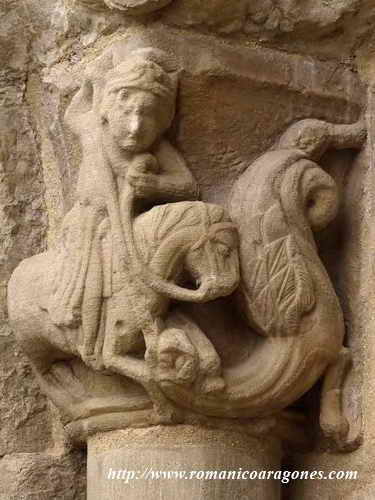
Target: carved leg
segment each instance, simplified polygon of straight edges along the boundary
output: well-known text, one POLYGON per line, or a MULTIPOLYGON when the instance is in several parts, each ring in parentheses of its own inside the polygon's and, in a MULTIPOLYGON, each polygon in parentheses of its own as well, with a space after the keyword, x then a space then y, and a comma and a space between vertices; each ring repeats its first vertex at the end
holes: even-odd
POLYGON ((134 331, 121 331, 121 338, 115 328, 108 329, 103 348, 103 361, 105 368, 121 375, 132 379, 143 385, 147 383, 150 377, 149 371, 144 360, 138 359, 134 356, 127 354, 131 349, 132 344, 131 339, 135 337, 138 332, 134 331))
POLYGON ((157 339, 157 329, 154 324, 154 327, 148 327, 145 331, 146 353, 145 360, 138 359, 134 356, 126 353, 131 350, 132 340, 135 336, 143 335, 141 331, 121 331, 121 338, 115 328, 108 330, 103 349, 103 361, 106 369, 110 370, 123 376, 129 377, 142 385, 152 400, 154 407, 154 414, 152 418, 154 423, 169 423, 181 421, 182 419, 181 415, 172 402, 168 400, 161 390, 156 380, 155 371, 155 343, 157 339))
POLYGON ((159 385, 158 374, 159 365, 158 352, 158 346, 160 338, 164 329, 164 322, 159 318, 152 318, 150 314, 149 322, 143 330, 146 346, 146 352, 145 357, 151 376, 145 388, 149 394, 154 404, 154 415, 153 417, 154 423, 175 423, 183 421, 183 414, 180 409, 176 407, 174 403, 168 399, 162 391, 159 385))
POLYGON ((349 431, 349 424, 342 411, 342 389, 344 381, 352 362, 351 354, 348 348, 342 347, 338 358, 336 362, 328 367, 324 378, 321 397, 320 421, 320 425, 325 436, 333 440, 339 447, 343 447, 345 443, 345 439, 349 431))

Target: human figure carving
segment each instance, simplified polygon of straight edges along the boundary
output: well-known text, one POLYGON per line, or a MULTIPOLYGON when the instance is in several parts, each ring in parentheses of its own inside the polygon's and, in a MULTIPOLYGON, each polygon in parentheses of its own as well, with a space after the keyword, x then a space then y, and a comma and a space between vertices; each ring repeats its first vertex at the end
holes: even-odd
MULTIPOLYGON (((77 189, 77 202, 64 219, 59 248, 25 260, 15 271, 9 283, 9 314, 19 341, 32 362, 43 390, 63 409, 69 401, 71 415, 81 417, 81 407, 74 402, 81 399, 78 377, 64 369, 63 364, 80 358, 93 373, 117 374, 145 391, 137 396, 137 409, 149 408, 151 398, 158 422, 176 421, 176 408, 211 417, 242 418, 274 417, 294 402, 323 377, 320 423, 323 430, 341 448, 348 447, 348 424, 341 410, 342 383, 351 361, 350 351, 343 346, 344 330, 343 313, 331 282, 319 257, 313 233, 327 226, 337 214, 338 196, 335 182, 317 163, 328 148, 360 148, 366 136, 363 124, 335 125, 317 120, 304 120, 290 126, 273 147, 247 168, 232 188, 229 217, 222 207, 197 201, 197 187, 179 152, 163 137, 175 114, 177 80, 175 67, 166 54, 151 48, 134 51, 125 62, 115 65, 109 53, 89 67, 82 86, 67 109, 67 123, 80 138, 83 158, 77 189), (248 343, 245 354, 231 366, 223 366, 213 344, 187 313, 178 308, 169 311, 170 300, 201 303, 229 295, 239 286, 233 299, 244 319, 242 326, 248 343), (59 380, 60 373, 68 373, 70 382, 67 390, 59 380), (39 296, 32 295, 36 286, 39 296)), ((128 403, 133 410, 132 386, 128 403)))
MULTIPOLYGON (((197 302, 203 302, 232 293, 239 281, 236 230, 222 208, 197 202, 177 202, 197 198, 197 187, 181 156, 163 136, 174 116, 177 86, 175 68, 161 51, 145 49, 133 52, 127 61, 111 68, 111 61, 103 61, 108 67, 101 81, 91 68, 81 89, 74 98, 66 114, 67 123, 80 138, 83 158, 77 189, 78 201, 64 219, 58 253, 51 252, 28 261, 16 272, 10 286, 10 296, 16 293, 28 273, 41 280, 38 262, 58 268, 54 280, 49 276, 42 281, 39 308, 47 326, 60 334, 43 340, 49 347, 40 361, 28 347, 32 328, 27 332, 28 340, 20 333, 20 339, 41 374, 58 356, 77 354, 93 369, 114 372, 137 381, 145 387, 159 412, 165 411, 169 404, 158 387, 157 378, 166 376, 158 365, 161 359, 176 383, 191 384, 199 371, 198 356, 183 330, 164 331, 163 318, 167 312, 170 299, 197 302), (176 285, 183 270, 199 283, 196 290, 176 285), (77 339, 63 346, 63 354, 56 349, 55 338, 74 331, 77 339), (141 213, 147 204, 175 201, 141 213), (171 364, 177 366, 172 375, 171 364)), ((213 359, 207 376, 212 382, 204 385, 206 391, 222 389, 224 385, 220 375, 220 361, 210 342, 206 346, 207 356, 213 359)), ((19 333, 24 329, 24 315, 11 299, 10 310, 19 333)))

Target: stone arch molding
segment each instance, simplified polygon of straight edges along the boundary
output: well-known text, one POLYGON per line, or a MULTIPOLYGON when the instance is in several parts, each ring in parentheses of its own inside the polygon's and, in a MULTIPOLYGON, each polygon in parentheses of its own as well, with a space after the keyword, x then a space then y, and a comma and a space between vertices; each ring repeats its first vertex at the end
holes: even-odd
POLYGON ((360 149, 367 135, 362 122, 343 126, 309 118, 291 125, 272 147, 247 167, 232 187, 228 208, 198 200, 199 188, 181 153, 171 144, 166 134, 175 116, 179 71, 177 62, 161 50, 147 47, 131 50, 123 61, 115 60, 110 50, 88 67, 81 86, 66 111, 65 121, 81 143, 82 157, 75 204, 64 218, 57 247, 23 261, 13 274, 8 288, 9 316, 21 346, 30 359, 42 389, 62 411, 67 425, 77 433, 132 425, 206 421, 216 425, 237 421, 256 432, 258 423, 276 418, 323 377, 320 421, 323 431, 341 448, 348 447, 349 425, 341 410, 341 388, 351 361, 350 350, 343 345, 344 331, 343 315, 336 293, 317 252, 313 233, 326 227, 337 216, 338 198, 336 183, 318 164, 327 149, 360 149), (219 299, 232 304, 243 329, 245 355, 225 365, 212 339, 197 319, 184 308, 187 303, 208 305, 219 299))
POLYGON ((169 4, 173 0, 77 0, 77 3, 91 9, 98 10, 108 8, 112 10, 117 10, 127 15, 134 15, 134 16, 146 14, 159 10, 169 4))
POLYGON ((140 16, 155 12, 168 6, 165 13, 165 20, 173 25, 198 28, 204 26, 209 29, 223 34, 241 32, 250 37, 262 37, 271 38, 295 33, 299 37, 305 38, 307 29, 311 38, 319 38, 339 29, 348 30, 351 21, 364 9, 357 0, 343 0, 333 5, 321 0, 307 1, 293 0, 235 0, 230 2, 226 0, 81 0, 75 0, 76 4, 92 10, 119 12, 129 16, 140 16))

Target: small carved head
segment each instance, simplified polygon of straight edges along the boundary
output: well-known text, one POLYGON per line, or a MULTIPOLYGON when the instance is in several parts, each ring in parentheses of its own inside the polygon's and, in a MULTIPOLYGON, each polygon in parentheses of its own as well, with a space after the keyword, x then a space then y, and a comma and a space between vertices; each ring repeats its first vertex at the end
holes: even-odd
POLYGON ((196 281, 197 286, 208 286, 210 289, 211 299, 228 295, 233 292, 239 282, 238 235, 236 226, 230 221, 222 207, 214 205, 201 203, 201 210, 202 218, 201 223, 202 231, 201 236, 189 250, 185 258, 185 268, 196 281))
POLYGON ((100 110, 102 123, 106 127, 110 135, 120 148, 131 153, 142 153, 148 151, 153 144, 157 141, 170 126, 175 113, 175 105, 177 89, 177 78, 163 66, 163 52, 151 49, 136 50, 129 59, 117 66, 106 75, 104 92, 100 110))

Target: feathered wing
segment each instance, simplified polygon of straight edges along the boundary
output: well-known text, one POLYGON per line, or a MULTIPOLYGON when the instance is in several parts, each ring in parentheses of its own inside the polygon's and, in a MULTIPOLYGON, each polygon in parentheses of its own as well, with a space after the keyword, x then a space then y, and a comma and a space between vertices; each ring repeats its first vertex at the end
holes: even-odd
POLYGON ((242 282, 243 307, 249 320, 258 332, 266 336, 292 336, 298 333, 298 327, 302 316, 311 310, 315 304, 314 285, 302 253, 295 238, 291 232, 284 235, 277 234, 274 239, 270 239, 264 224, 265 214, 253 217, 254 229, 251 243, 252 249, 250 258, 243 259, 242 282))

